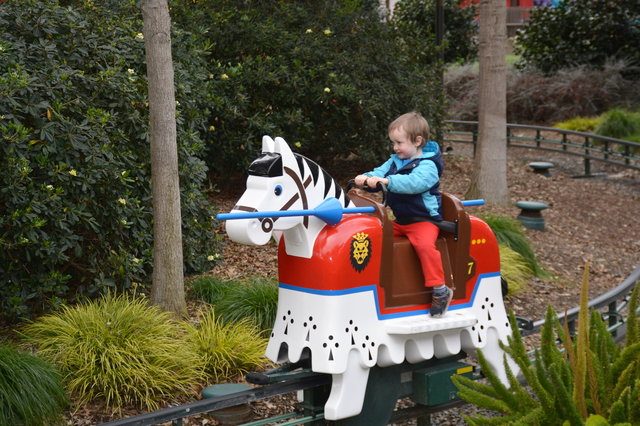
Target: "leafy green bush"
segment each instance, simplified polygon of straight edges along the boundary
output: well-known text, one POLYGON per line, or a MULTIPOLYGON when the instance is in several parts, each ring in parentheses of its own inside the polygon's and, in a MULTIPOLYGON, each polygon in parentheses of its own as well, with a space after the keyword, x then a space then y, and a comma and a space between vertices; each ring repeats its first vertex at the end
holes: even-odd
POLYGON ((522 255, 518 253, 505 244, 499 244, 500 260, 500 272, 503 278, 507 281, 508 285, 509 294, 516 294, 523 291, 527 287, 528 281, 532 276, 533 274, 530 268, 522 255))
MULTIPOLYGON (((147 283, 152 261, 152 221, 148 129, 147 87, 141 13, 135 2, 110 2, 108 6, 96 6, 97 2, 66 1, 67 7, 54 0, 7 0, 0 8, 0 166, 3 170, 0 183, 0 320, 13 318, 59 305, 63 299, 81 295, 94 295, 108 288, 126 288, 135 283, 147 283)), ((205 114, 196 96, 203 73, 191 73, 192 68, 197 69, 199 53, 189 33, 176 31, 174 42, 178 47, 175 58, 178 110, 178 131, 185 265, 186 272, 204 271, 212 266, 217 242, 210 213, 211 207, 202 192, 207 168, 198 157, 204 148, 198 131, 205 126, 205 114)))
POLYGON ((496 215, 487 214, 483 215, 479 215, 490 227, 495 234, 499 243, 505 245, 519 254, 520 254, 533 274, 538 277, 545 276, 546 272, 541 268, 536 259, 535 254, 527 238, 522 225, 517 220, 510 217, 496 215))
POLYGON ((550 306, 547 311, 546 320, 542 328, 540 348, 535 351, 534 361, 530 357, 518 329, 514 314, 510 312, 510 321, 513 333, 504 349, 519 366, 531 390, 522 386, 507 365, 510 389, 506 387, 499 381, 479 350, 479 361, 488 381, 487 385, 459 375, 451 377, 463 399, 480 407, 498 413, 497 417, 464 417, 470 425, 522 424, 559 425, 605 425, 614 424, 625 425, 640 424, 640 337, 637 314, 640 285, 636 285, 629 307, 626 341, 622 349, 615 343, 600 313, 596 311, 589 313, 588 304, 588 264, 583 279, 577 337, 573 340, 567 324, 561 325, 556 314, 550 306), (562 343, 562 350, 556 343, 562 343))
POLYGON ((372 2, 332 0, 279 2, 220 0, 174 1, 172 17, 176 26, 200 35, 199 42, 207 52, 206 79, 197 93, 198 102, 209 117, 205 130, 209 164, 216 173, 241 173, 261 151, 261 139, 264 134, 282 136, 299 152, 319 162, 330 171, 330 161, 355 153, 362 162, 374 162, 388 155, 387 126, 396 116, 413 109, 420 110, 435 128, 441 124, 442 100, 437 67, 426 67, 411 63, 406 57, 394 27, 382 20, 372 2))
POLYGON ((132 404, 149 409, 156 409, 160 400, 172 398, 178 393, 193 393, 195 386, 202 377, 203 363, 186 337, 184 326, 173 320, 169 314, 154 306, 149 306, 145 299, 127 296, 107 294, 96 300, 70 307, 65 305, 60 312, 43 316, 23 328, 24 341, 36 346, 41 356, 54 364, 61 371, 66 387, 79 405, 102 398, 108 407, 116 409, 132 404))
MULTIPOLYGON (((438 63, 439 57, 439 51, 436 42, 436 0, 403 0, 397 4, 391 21, 401 33, 401 38, 406 45, 406 52, 409 57, 426 66, 432 66, 438 63)), ((443 58, 445 63, 463 63, 472 61, 476 58, 478 49, 477 38, 478 27, 476 17, 477 11, 475 5, 460 8, 459 1, 451 0, 444 0, 443 5, 444 19, 443 50, 443 58)))
POLYGON ((248 318, 264 332, 270 331, 273 326, 277 312, 278 294, 278 287, 277 282, 264 278, 253 278, 232 287, 215 303, 216 311, 220 318, 227 322, 236 322, 248 318))
POLYGON ((554 124, 553 127, 561 129, 583 132, 593 132, 598 125, 601 121, 601 117, 575 117, 575 118, 554 124))
POLYGON ((47 425, 61 422, 61 413, 66 404, 66 399, 60 378, 60 374, 49 364, 38 357, 5 344, 0 343, 0 425, 4 426, 17 425, 47 425))
POLYGON ((226 323, 216 316, 214 310, 210 309, 206 312, 202 313, 198 325, 188 325, 189 340, 193 343, 200 358, 204 364, 205 372, 216 382, 229 381, 253 369, 264 366, 267 362, 264 353, 268 341, 260 335, 260 331, 248 317, 232 323, 226 323))
POLYGON ((609 58, 628 59, 632 62, 640 61, 640 12, 636 0, 605 1, 601 0, 562 0, 557 7, 539 7, 532 10, 530 19, 516 37, 516 52, 521 54, 524 65, 533 65, 547 74, 562 68, 583 64, 593 67, 602 67, 609 58))
POLYGON ((621 109, 614 109, 607 112, 601 117, 601 121, 595 129, 594 133, 601 135, 621 139, 625 139, 629 136, 640 134, 640 112, 633 112, 621 109))

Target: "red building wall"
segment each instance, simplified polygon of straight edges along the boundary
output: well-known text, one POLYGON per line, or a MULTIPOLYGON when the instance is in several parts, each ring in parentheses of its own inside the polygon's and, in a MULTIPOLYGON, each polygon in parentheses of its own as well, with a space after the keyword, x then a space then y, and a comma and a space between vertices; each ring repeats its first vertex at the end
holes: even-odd
MULTIPOLYGON (((532 8, 534 5, 534 0, 506 0, 506 7, 513 7, 532 8)), ((480 0, 461 0, 459 4, 463 7, 467 6, 472 3, 477 4, 480 0)))

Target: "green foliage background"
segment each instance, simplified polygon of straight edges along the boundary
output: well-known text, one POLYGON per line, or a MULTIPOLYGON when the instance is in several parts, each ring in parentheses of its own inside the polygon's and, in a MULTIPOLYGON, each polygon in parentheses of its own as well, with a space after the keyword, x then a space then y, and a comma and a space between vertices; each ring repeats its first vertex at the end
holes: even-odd
POLYGON ((640 9, 637 0, 619 0, 615 1, 603 0, 562 0, 557 7, 541 7, 532 9, 530 21, 518 33, 516 41, 516 52, 522 55, 523 63, 534 66, 546 73, 550 73, 559 69, 582 64, 601 68, 609 59, 624 59, 636 64, 640 61, 640 9))
MULTIPOLYGON (((10 319, 59 305, 64 298, 97 294, 106 288, 123 288, 146 282, 151 266, 152 224, 146 71, 144 65, 144 44, 140 11, 133 1, 99 7, 87 2, 70 2, 65 6, 54 0, 5 1, 0 7, 0 164, 2 171, 0 183, 0 318, 10 319)), ((204 195, 207 168, 200 158, 204 145, 198 129, 206 119, 193 93, 198 83, 191 75, 190 58, 198 54, 187 33, 176 31, 174 42, 182 47, 176 53, 177 110, 185 263, 186 272, 204 271, 213 265, 207 258, 217 250, 210 205, 204 195)))
POLYGON ((267 2, 256 0, 199 0, 174 2, 173 19, 176 26, 188 28, 199 36, 206 55, 208 80, 197 95, 209 118, 206 137, 208 163, 217 174, 243 170, 260 153, 262 135, 282 136, 299 152, 317 161, 330 171, 332 161, 355 153, 362 162, 376 162, 387 154, 386 130, 389 122, 402 113, 417 108, 436 127, 441 124, 443 106, 437 67, 424 67, 410 61, 406 56, 397 30, 382 19, 373 3, 354 0, 290 1, 267 2))
MULTIPOLYGON (((436 41, 436 0, 403 0, 397 4, 393 15, 392 22, 399 30, 408 57, 426 66, 433 66, 437 64, 440 54, 436 41)), ((443 46, 442 56, 445 63, 462 63, 475 61, 478 51, 478 23, 476 19, 477 9, 474 4, 462 8, 457 0, 443 0, 444 23, 443 46)))
MULTIPOLYGON (((0 178, 0 301, 2 319, 11 319, 60 305, 63 300, 99 294, 107 288, 126 288, 150 282, 152 239, 147 90, 141 6, 135 0, 98 2, 79 0, 7 0, 0 6, 0 164, 4 172, 0 178)), ((212 267, 218 251, 214 224, 206 195, 208 171, 220 176, 242 173, 258 154, 262 135, 283 136, 299 152, 330 167, 333 160, 355 154, 362 163, 378 161, 387 154, 386 127, 395 116, 413 109, 421 110, 435 128, 441 124, 443 106, 437 66, 424 67, 408 59, 399 29, 381 19, 375 1, 342 0, 265 2, 257 0, 171 0, 172 37, 175 74, 185 263, 186 273, 202 272, 212 267)))

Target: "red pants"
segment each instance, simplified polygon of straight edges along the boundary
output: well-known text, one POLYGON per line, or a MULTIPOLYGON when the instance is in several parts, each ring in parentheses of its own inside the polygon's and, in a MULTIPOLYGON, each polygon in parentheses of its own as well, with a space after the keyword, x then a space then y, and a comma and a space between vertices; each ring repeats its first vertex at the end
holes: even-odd
POLYGON ((425 287, 432 287, 445 284, 444 274, 440 252, 436 249, 435 245, 439 232, 439 228, 434 224, 430 222, 419 222, 407 225, 399 225, 393 221, 394 236, 406 236, 409 240, 416 252, 420 260, 425 280, 425 287))

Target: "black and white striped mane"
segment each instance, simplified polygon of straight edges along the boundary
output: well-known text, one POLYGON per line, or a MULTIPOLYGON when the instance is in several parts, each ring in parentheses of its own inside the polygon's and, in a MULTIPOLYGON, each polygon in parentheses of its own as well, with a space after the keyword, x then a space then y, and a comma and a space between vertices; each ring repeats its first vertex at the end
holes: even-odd
MULTIPOLYGON (((335 179, 334 179, 321 167, 315 162, 300 154, 294 153, 301 175, 300 178, 304 183, 308 177, 303 174, 308 170, 312 179, 314 189, 319 183, 322 174, 323 192, 324 190, 323 198, 327 199, 333 182, 334 193, 330 195, 341 201, 346 208, 350 203, 350 199, 335 179)), ((248 170, 249 175, 265 177, 273 177, 282 176, 284 172, 283 164, 281 154, 272 152, 267 152, 262 154, 252 162, 248 170)))

